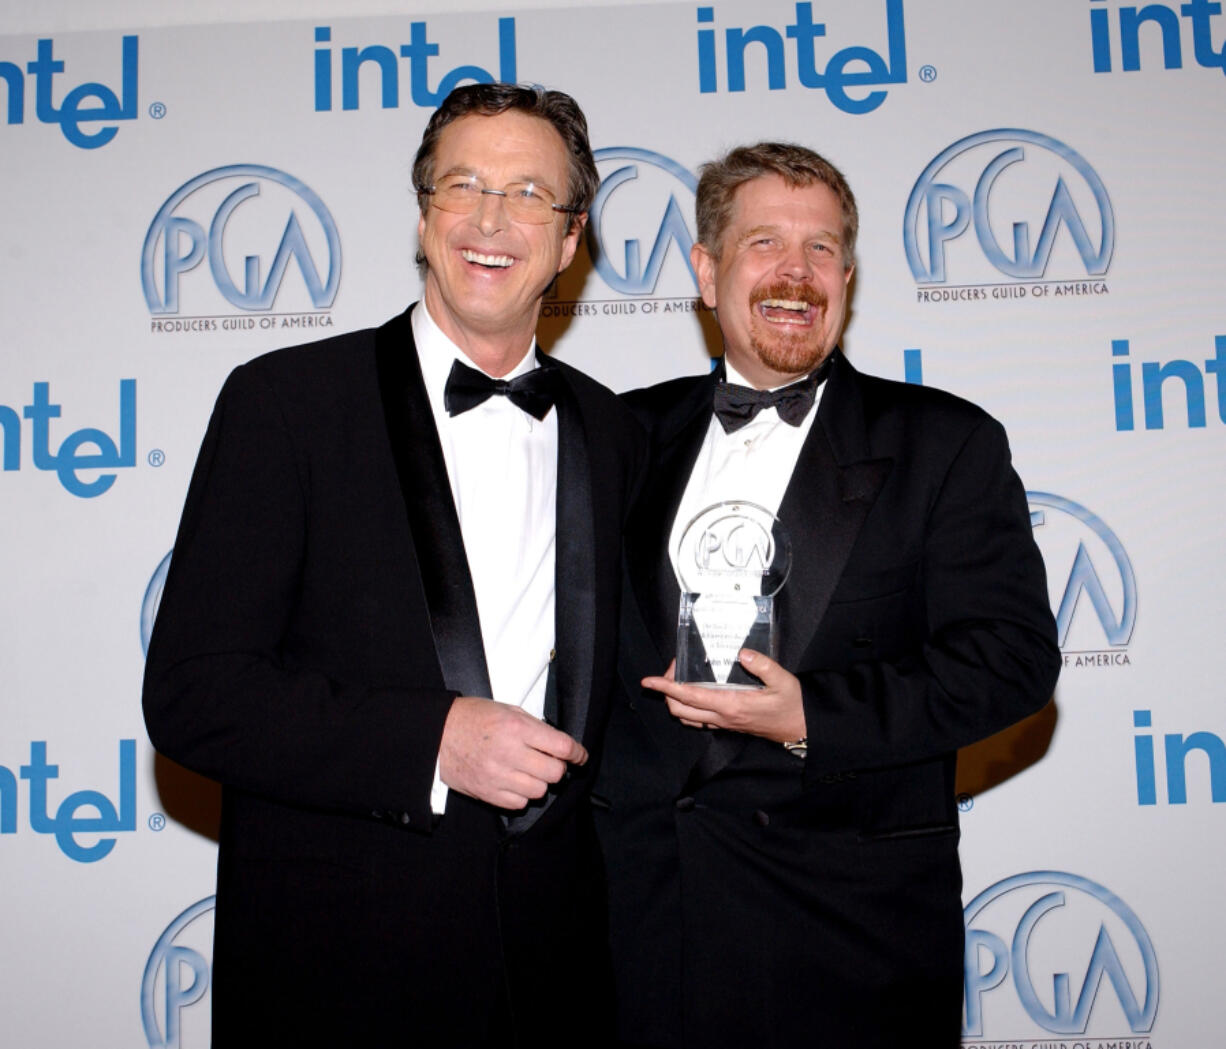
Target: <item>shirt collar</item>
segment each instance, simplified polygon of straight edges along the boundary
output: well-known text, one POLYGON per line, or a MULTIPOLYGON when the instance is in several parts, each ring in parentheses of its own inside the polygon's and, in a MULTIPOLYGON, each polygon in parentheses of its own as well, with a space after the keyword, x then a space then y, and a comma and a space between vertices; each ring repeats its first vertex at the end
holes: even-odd
MULTIPOLYGON (((442 330, 429 312, 423 298, 411 312, 411 326, 428 397, 435 417, 446 416, 444 392, 448 375, 455 360, 484 372, 477 363, 469 358, 442 330)), ((535 354, 536 344, 534 339, 527 352, 518 364, 501 378, 510 379, 539 367, 535 354)))

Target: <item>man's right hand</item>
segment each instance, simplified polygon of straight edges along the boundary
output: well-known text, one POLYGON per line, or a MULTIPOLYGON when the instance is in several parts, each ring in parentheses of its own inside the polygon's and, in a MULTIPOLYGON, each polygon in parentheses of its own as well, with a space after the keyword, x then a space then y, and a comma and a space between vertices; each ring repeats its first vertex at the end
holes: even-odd
POLYGON ((516 707, 476 697, 459 697, 454 700, 445 723, 439 751, 439 777, 451 789, 508 810, 521 810, 530 800, 542 797, 550 784, 561 780, 570 764, 583 765, 589 757, 585 747, 569 736, 516 707))

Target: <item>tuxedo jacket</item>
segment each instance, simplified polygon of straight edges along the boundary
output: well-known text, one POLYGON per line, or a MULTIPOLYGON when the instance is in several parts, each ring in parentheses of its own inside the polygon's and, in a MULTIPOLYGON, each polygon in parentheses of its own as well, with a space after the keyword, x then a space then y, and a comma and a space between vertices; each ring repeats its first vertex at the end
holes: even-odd
POLYGON ((664 672, 675 652, 679 590, 666 548, 673 518, 710 422, 715 375, 678 380, 627 396, 650 430, 653 470, 628 524, 619 683, 596 798, 610 886, 610 920, 621 1032, 629 1042, 672 1047, 958 1045, 963 928, 954 778, 956 751, 1040 709, 1051 695, 1060 662, 1042 562, 1032 537, 1026 497, 1011 464, 1004 429, 975 405, 938 391, 860 375, 837 350, 818 410, 777 514, 791 539, 794 567, 777 601, 781 664, 801 680, 809 744, 804 760, 759 737, 689 728, 670 716, 659 695, 639 688, 642 676, 664 672))
MULTIPOLYGON (((189 490, 147 660, 144 700, 149 735, 161 753, 223 784, 214 957, 214 1045, 551 1045, 555 1024, 600 1011, 604 968, 603 890, 588 804, 590 768, 575 768, 545 802, 508 821, 500 811, 452 791, 442 819, 432 819, 429 798, 444 721, 455 695, 491 696, 473 590, 451 492, 406 313, 381 327, 263 356, 233 371, 219 396, 189 490)), ((643 450, 642 431, 610 392, 564 364, 541 358, 560 372, 556 568, 556 658, 552 670, 558 725, 598 754, 614 672, 621 527, 643 450)))

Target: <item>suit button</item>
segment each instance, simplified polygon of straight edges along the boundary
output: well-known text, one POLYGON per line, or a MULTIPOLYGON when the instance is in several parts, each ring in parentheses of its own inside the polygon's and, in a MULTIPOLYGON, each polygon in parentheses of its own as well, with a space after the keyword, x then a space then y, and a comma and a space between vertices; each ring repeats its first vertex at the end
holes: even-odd
POLYGON ((675 808, 681 812, 690 812, 696 807, 696 803, 694 797, 686 796, 679 799, 675 802, 675 808))
POLYGON ((752 816, 754 823, 760 827, 764 827, 769 826, 770 820, 769 814, 762 810, 756 810, 752 816))
POLYGON ((406 812, 401 812, 398 817, 400 824, 406 826, 411 823, 411 818, 410 814, 406 812))
POLYGON ((383 820, 384 814, 382 810, 374 809, 376 810, 372 810, 371 815, 375 820, 383 820))

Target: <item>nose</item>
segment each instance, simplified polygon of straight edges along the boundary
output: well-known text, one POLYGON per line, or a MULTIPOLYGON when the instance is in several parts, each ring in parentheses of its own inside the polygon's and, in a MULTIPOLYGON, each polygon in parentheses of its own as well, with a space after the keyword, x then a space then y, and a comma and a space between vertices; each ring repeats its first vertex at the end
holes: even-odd
POLYGON ((506 211, 505 196, 500 193, 483 192, 477 208, 473 213, 473 220, 483 235, 490 236, 505 228, 509 222, 506 211))
POLYGON ((802 281, 811 277, 813 272, 812 261, 804 243, 796 242, 787 245, 779 260, 777 271, 778 275, 797 281, 802 281))

